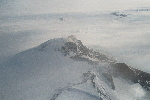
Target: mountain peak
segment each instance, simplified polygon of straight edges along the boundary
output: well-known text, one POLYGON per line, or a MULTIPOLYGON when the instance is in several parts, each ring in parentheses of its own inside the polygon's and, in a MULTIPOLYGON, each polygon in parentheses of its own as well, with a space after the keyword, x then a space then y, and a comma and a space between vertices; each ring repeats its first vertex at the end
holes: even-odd
POLYGON ((77 41, 78 41, 74 35, 69 36, 67 38, 68 42, 72 42, 77 43, 77 41))
POLYGON ((66 39, 64 38, 54 38, 56 39, 52 39, 45 42, 38 46, 38 48, 40 51, 45 50, 52 48, 56 49, 57 47, 57 49, 60 48, 66 43, 66 39))
POLYGON ((82 60, 90 62, 99 62, 99 61, 103 62, 107 62, 111 63, 112 62, 116 62, 114 58, 113 60, 113 58, 106 55, 102 53, 97 52, 92 49, 89 48, 84 45, 83 45, 81 41, 77 39, 76 38, 75 36, 71 35, 71 36, 66 37, 68 38, 60 38, 49 40, 44 43, 42 43, 42 44, 38 46, 38 50, 43 51, 43 50, 45 51, 49 51, 53 49, 53 50, 57 51, 61 51, 65 56, 67 55, 71 56, 69 57, 76 60, 82 60), (72 54, 74 55, 71 55, 72 54))
MULTIPOLYGON (((34 48, 25 51, 20 53, 13 57, 6 66, 8 66, 0 75, 5 77, 3 85, 8 84, 8 86, 12 87, 11 91, 7 93, 6 94, 10 95, 12 90, 16 92, 16 96, 13 100, 20 100, 23 96, 29 99, 33 98, 37 99, 46 100, 50 99, 51 100, 67 100, 61 97, 68 97, 68 94, 77 95, 75 98, 79 96, 79 94, 90 99, 85 100, 97 100, 98 98, 101 100, 120 100, 120 97, 117 96, 116 91, 122 91, 122 88, 125 89, 127 85, 129 90, 124 92, 131 90, 132 85, 128 84, 130 80, 131 84, 137 84, 141 85, 145 90, 150 90, 150 74, 141 71, 136 69, 132 68, 124 63, 118 63, 111 57, 99 52, 97 52, 83 45, 81 41, 75 38, 75 36, 70 36, 67 38, 61 38, 53 39, 49 40, 34 48), (41 98, 44 97, 49 97, 45 99, 41 98), (122 86, 120 88, 120 84, 124 84, 122 86), (19 98, 17 95, 21 95, 19 98), (29 95, 29 93, 32 94, 34 95, 29 95), (47 95, 48 92, 48 96, 47 95)), ((123 91, 121 95, 130 96, 130 94, 123 94, 123 91)), ((6 96, 8 100, 12 97, 6 96)), ((130 100, 134 100, 134 97, 131 97, 130 100)), ((141 87, 139 91, 144 91, 141 87)), ((124 99, 121 98, 122 100, 126 100, 124 99)), ((84 99, 79 99, 82 100, 84 99)))

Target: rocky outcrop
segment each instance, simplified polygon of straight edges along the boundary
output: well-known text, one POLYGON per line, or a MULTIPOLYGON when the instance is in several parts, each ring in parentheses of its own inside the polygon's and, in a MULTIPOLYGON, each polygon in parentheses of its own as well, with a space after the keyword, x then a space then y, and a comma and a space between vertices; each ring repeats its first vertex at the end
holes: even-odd
POLYGON ((83 60, 85 60, 89 62, 99 62, 99 61, 103 62, 107 62, 111 63, 114 62, 112 63, 116 62, 114 58, 108 56, 102 53, 100 53, 88 48, 89 47, 84 46, 80 40, 78 40, 73 36, 69 36, 67 40, 68 40, 65 44, 61 49, 61 50, 64 54, 65 56, 70 54, 72 51, 75 55, 70 57, 70 58, 78 60, 78 59, 83 60))
POLYGON ((114 12, 110 14, 112 15, 122 17, 127 17, 127 15, 125 14, 121 14, 118 12, 114 12))
POLYGON ((112 77, 120 77, 126 80, 130 81, 134 83, 138 83, 144 88, 148 90, 150 90, 150 74, 139 70, 131 67, 127 65, 124 63, 117 63, 115 59, 104 54, 100 53, 88 48, 89 47, 84 46, 80 40, 78 40, 73 36, 69 36, 67 40, 67 41, 63 47, 62 45, 61 52, 65 55, 63 56, 70 55, 71 60, 72 59, 82 61, 87 61, 89 63, 99 65, 97 64, 101 62, 108 63, 109 67, 106 72, 102 72, 102 74, 107 81, 110 82, 111 86, 112 89, 115 90, 115 85, 112 77), (72 56, 71 53, 74 53, 72 56))
POLYGON ((139 83, 142 87, 148 90, 150 90, 150 74, 139 70, 134 68, 132 68, 124 63, 114 63, 116 64, 112 64, 109 66, 113 67, 113 74, 112 75, 116 77, 122 77, 127 80, 131 81, 135 83, 139 83))

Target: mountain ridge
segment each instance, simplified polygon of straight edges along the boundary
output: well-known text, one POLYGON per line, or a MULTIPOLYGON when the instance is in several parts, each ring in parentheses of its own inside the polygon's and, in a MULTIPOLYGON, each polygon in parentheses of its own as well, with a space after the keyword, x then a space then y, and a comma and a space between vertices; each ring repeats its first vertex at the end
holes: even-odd
MULTIPOLYGON (((20 99, 26 96, 35 100, 38 98, 46 100, 49 98, 51 100, 55 100, 62 96, 70 96, 63 93, 66 91, 67 92, 69 88, 70 93, 77 94, 74 92, 74 88, 80 87, 78 92, 83 90, 85 94, 91 94, 91 96, 98 97, 103 100, 119 100, 117 96, 115 98, 116 93, 118 87, 116 82, 116 78, 120 80, 120 78, 132 84, 138 84, 142 86, 144 91, 148 91, 150 86, 149 82, 150 74, 133 68, 129 66, 124 63, 119 63, 113 58, 106 55, 102 53, 97 52, 83 45, 81 41, 76 39, 74 36, 69 36, 67 39, 63 38, 49 40, 42 44, 32 49, 27 50, 18 54, 11 59, 5 66, 10 66, 1 73, 7 80, 4 81, 3 84, 5 86, 11 87, 10 91, 3 96, 7 96, 12 98, 12 100, 20 99), (13 96, 12 91, 16 92, 20 96, 13 96), (91 86, 90 91, 87 89, 91 86), (85 86, 84 90, 82 86, 85 86), (62 91, 56 91, 60 89, 62 91), (32 94, 31 96, 28 92, 32 94)), ((8 90, 4 88, 3 92, 8 90)), ((127 100, 123 98, 122 98, 122 100, 127 100)))

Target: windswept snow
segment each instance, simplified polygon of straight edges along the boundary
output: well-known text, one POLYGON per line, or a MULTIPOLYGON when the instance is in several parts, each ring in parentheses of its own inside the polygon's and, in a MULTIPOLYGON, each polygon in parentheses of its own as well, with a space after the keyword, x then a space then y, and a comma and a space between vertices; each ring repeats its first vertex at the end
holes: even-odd
MULTIPOLYGON (((10 4, 10 0, 6 0, 7 2, 3 0, 0 5, 2 5, 0 10, 3 13, 0 17, 0 100, 74 100, 149 100, 150 96, 150 69, 149 67, 150 63, 149 59, 150 55, 149 49, 150 25, 150 7, 145 7, 135 8, 122 11, 117 11, 113 9, 108 11, 101 11, 77 13, 54 13, 57 9, 49 13, 43 9, 38 12, 34 12, 34 6, 25 10, 22 5, 27 5, 36 2, 39 6, 39 0, 35 1, 24 0, 28 2, 25 3, 21 0, 14 0, 10 4), (22 9, 16 10, 17 4, 19 4, 22 9), (8 4, 7 8, 2 4, 8 4), (12 8, 10 13, 10 8, 12 8), (78 38, 77 40, 74 36, 78 38)), ((40 7, 36 6, 39 10, 42 5, 48 2, 46 5, 53 9, 51 2, 46 0, 40 3, 40 7)), ((86 3, 86 5, 92 2, 98 6, 96 7, 102 7, 96 2, 91 1, 86 3)), ((68 5, 66 8, 61 10, 60 12, 68 12, 68 5)), ((59 0, 54 0, 53 4, 58 4, 59 0)), ((134 1, 130 0, 133 5, 135 5, 134 1)), ((72 2, 66 2, 67 5, 72 2)), ((149 5, 150 4, 145 2, 145 4, 149 5)), ((61 7, 62 3, 58 6, 61 7)), ((85 0, 81 1, 85 3, 85 0)), ((90 8, 90 6, 86 11, 90 8)))
POLYGON ((68 89, 62 93, 56 100, 103 100, 97 96, 91 94, 83 91, 82 90, 74 89, 68 89))
POLYGON ((3 70, 1 70, 1 82, 2 86, 1 91, 5 100, 31 100, 29 99, 36 100, 49 100, 53 95, 56 89, 65 87, 69 85, 69 84, 73 84, 80 83, 82 80, 82 75, 83 73, 88 71, 88 70, 92 69, 92 66, 85 62, 71 60, 68 56, 64 56, 60 51, 62 45, 63 46, 65 39, 61 38, 63 39, 56 39, 48 41, 39 46, 20 53, 15 56, 9 61, 8 61, 3 70))
POLYGON ((113 58, 92 50, 87 47, 83 45, 81 41, 76 39, 74 36, 69 36, 67 39, 63 38, 51 39, 42 44, 38 46, 22 52, 14 56, 1 67, 2 70, 0 71, 1 89, 0 93, 3 100, 63 100, 121 100, 148 100, 149 96, 149 83, 146 83, 150 74, 134 69, 129 69, 131 68, 124 64, 117 63, 113 58), (139 80, 137 83, 132 80, 126 72, 121 72, 123 71, 129 70, 128 74, 135 74, 135 78, 139 80), (71 58, 76 56, 76 59, 71 58), (143 79, 139 78, 143 76, 143 79), (95 59, 97 61, 95 64, 95 59))

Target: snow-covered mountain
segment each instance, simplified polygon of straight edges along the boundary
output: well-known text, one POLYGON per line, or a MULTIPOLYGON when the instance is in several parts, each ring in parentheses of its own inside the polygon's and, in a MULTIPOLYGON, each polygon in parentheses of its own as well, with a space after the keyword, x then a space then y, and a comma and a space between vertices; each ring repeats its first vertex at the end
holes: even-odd
POLYGON ((83 45, 81 41, 76 39, 74 36, 70 36, 67 38, 61 38, 53 39, 49 40, 42 44, 36 47, 22 52, 14 56, 1 67, 0 74, 0 85, 1 83, 0 92, 1 100, 149 100, 150 74, 128 66, 124 63, 118 63, 114 58, 102 53, 93 50, 83 45))

